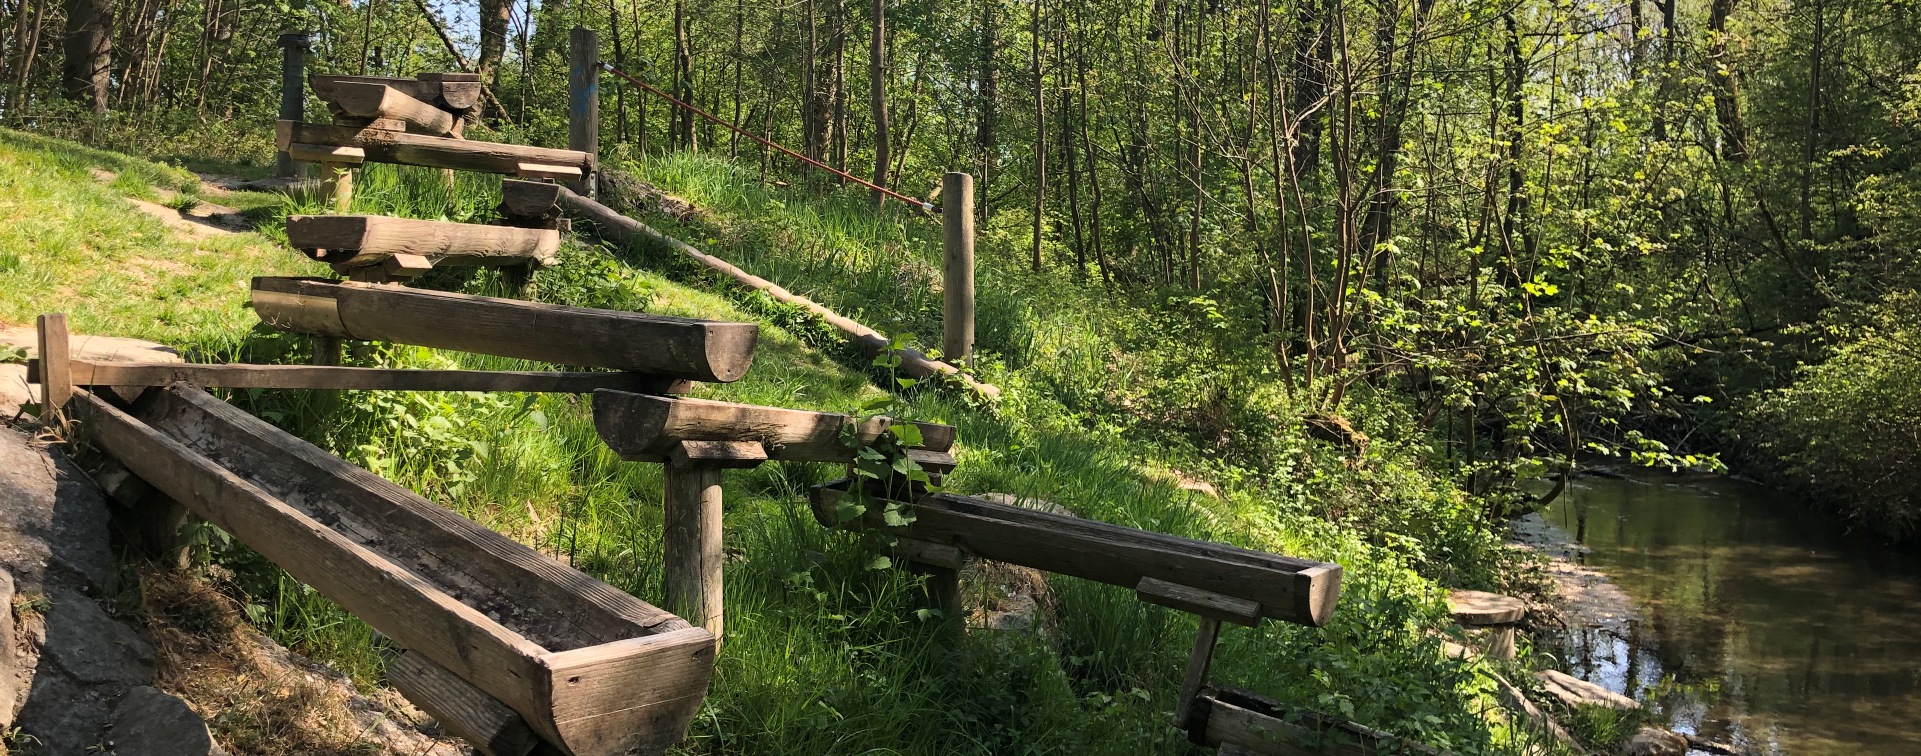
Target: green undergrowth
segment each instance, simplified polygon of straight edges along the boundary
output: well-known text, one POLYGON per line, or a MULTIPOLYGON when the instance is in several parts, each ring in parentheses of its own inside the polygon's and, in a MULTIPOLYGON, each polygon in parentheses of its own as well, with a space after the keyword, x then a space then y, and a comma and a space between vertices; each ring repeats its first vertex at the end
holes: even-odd
MULTIPOLYGON (((996 491, 1053 501, 1084 517, 1342 563, 1346 571, 1339 608, 1326 628, 1274 624, 1225 631, 1213 678, 1462 753, 1514 752, 1532 738, 1495 722, 1486 678, 1443 655, 1429 630, 1444 623, 1440 584, 1493 585, 1504 573, 1492 537, 1464 525, 1469 506, 1394 435, 1391 402, 1349 410, 1377 440, 1360 455, 1306 440, 1286 396, 1263 390, 1236 348, 1209 337, 1203 304, 1107 303, 1097 289, 1027 280, 989 261, 981 274, 984 376, 1007 390, 998 406, 979 406, 952 392, 918 385, 897 391, 896 414, 959 426, 959 468, 947 485, 962 493, 996 491), (1200 328, 1160 350, 1134 350, 1154 331, 1200 328), (1195 491, 1195 478, 1212 479, 1220 495, 1195 491)), ((1130 590, 1050 576, 1041 633, 975 631, 952 643, 921 604, 915 576, 880 564, 857 537, 817 526, 805 503, 805 490, 842 472, 826 465, 772 464, 726 475, 727 635, 709 696, 683 748, 688 753, 1184 753, 1193 748, 1167 724, 1195 626, 1190 616, 1137 602, 1130 590)), ((243 391, 228 399, 363 466, 645 599, 660 597, 660 466, 621 462, 596 438, 586 397, 550 395, 243 391)), ((187 254, 136 211, 112 206, 112 192, 65 179, 91 161, 122 158, 8 136, 0 142, 0 186, 33 187, 35 200, 0 199, 14 227, 28 201, 88 208, 68 221, 89 243, 30 246, 15 270, 0 271, 7 320, 65 301, 82 329, 160 339, 192 350, 196 359, 295 362, 308 358, 306 341, 248 326, 246 278, 317 270, 283 247, 275 219, 222 254, 187 254), (123 261, 158 252, 183 265, 177 294, 91 283, 123 261), (72 288, 65 296, 20 288, 42 278, 72 288)), ((881 329, 929 339, 939 297, 909 273, 936 251, 924 220, 860 209, 854 200, 768 192, 717 162, 673 157, 642 174, 703 207, 699 220, 667 230, 881 329)), ((696 396, 797 408, 854 411, 898 387, 806 316, 719 284, 655 251, 568 246, 560 266, 539 272, 520 290, 492 271, 434 272, 422 286, 670 315, 760 323, 756 366, 737 384, 699 386, 696 396)), ((208 531, 209 573, 249 605, 249 618, 282 642, 377 685, 381 640, 363 625, 244 549, 208 531)), ((450 188, 436 171, 370 166, 360 178, 354 211, 484 221, 498 198, 498 179, 461 173, 450 188)), ((539 369, 524 361, 373 344, 349 352, 350 365, 539 369)), ((317 212, 315 201, 291 199, 283 212, 317 212)), ((1007 253, 988 237, 983 258, 1007 253)))

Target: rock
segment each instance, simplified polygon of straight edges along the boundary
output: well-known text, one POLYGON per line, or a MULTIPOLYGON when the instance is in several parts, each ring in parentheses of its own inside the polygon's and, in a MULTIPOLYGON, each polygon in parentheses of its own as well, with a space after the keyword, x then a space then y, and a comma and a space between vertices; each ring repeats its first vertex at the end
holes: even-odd
POLYGON ((110 733, 117 756, 209 756, 215 752, 215 746, 205 723, 183 700, 148 686, 139 686, 129 691, 114 708, 110 733))
MULTIPOLYGON (((181 356, 172 348, 155 342, 131 338, 91 335, 74 333, 70 335, 70 356, 76 359, 122 362, 183 362, 181 356)), ((0 343, 26 348, 32 356, 37 356, 38 335, 34 327, 21 326, 0 328, 0 343)))
POLYGON ((19 431, 0 428, 0 567, 11 573, 21 593, 41 592, 50 577, 75 576, 79 587, 97 590, 110 587, 116 571, 109 543, 109 511, 100 490, 61 454, 44 449, 19 431))
POLYGON ((1583 706, 1595 706, 1623 710, 1640 709, 1640 704, 1631 698, 1609 690, 1601 686, 1556 670, 1544 670, 1535 675, 1542 684, 1543 690, 1571 708, 1583 706))
POLYGON ((35 392, 27 382, 27 370, 25 364, 13 363, 0 364, 0 420, 10 419, 20 414, 22 405, 36 401, 35 392))
POLYGON ((1489 673, 1495 683, 1502 706, 1525 720, 1524 725, 1545 733, 1560 743, 1571 745, 1575 744, 1573 737, 1548 714, 1527 698, 1523 691, 1500 675, 1489 673))
POLYGON ((977 498, 1006 506, 1013 506, 1031 509, 1046 513, 1072 517, 1078 517, 1075 513, 1065 507, 1050 501, 1005 493, 980 493, 977 498))
POLYGON ((154 678, 154 660, 152 648, 128 627, 109 617, 95 602, 71 590, 62 590, 51 596, 52 605, 46 616, 46 643, 41 650, 43 664, 50 660, 78 681, 85 684, 130 686, 146 684, 154 678))
POLYGON ((81 684, 66 674, 43 669, 35 676, 25 704, 17 720, 20 732, 33 737, 38 743, 40 754, 89 754, 90 748, 103 745, 106 739, 103 732, 109 716, 112 695, 96 687, 81 684))
POLYGON ((15 584, 10 574, 0 570, 0 732, 12 725, 12 715, 26 685, 26 680, 22 674, 26 660, 16 641, 16 628, 12 607, 15 596, 15 584))
POLYGON ((1661 728, 1643 727, 1628 742, 1623 751, 1624 756, 1685 756, 1689 749, 1689 740, 1684 736, 1661 728))

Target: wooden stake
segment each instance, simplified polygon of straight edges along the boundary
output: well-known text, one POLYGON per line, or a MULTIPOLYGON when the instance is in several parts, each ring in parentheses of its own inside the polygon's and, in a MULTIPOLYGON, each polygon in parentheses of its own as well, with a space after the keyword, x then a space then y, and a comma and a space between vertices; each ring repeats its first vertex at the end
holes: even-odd
POLYGON ((663 548, 666 605, 670 610, 707 629, 718 639, 723 637, 723 557, 722 468, 704 465, 683 467, 669 465, 665 469, 664 524, 663 548))
POLYGON ((975 331, 974 242, 975 232, 973 182, 971 175, 958 172, 944 174, 942 191, 944 264, 943 289, 943 358, 952 365, 971 367, 975 331))
POLYGON ((37 322, 39 358, 42 366, 41 376, 42 396, 40 419, 43 425, 54 426, 62 424, 64 406, 74 393, 71 378, 69 335, 66 315, 61 312, 40 315, 37 322))
MULTIPOLYGON (((591 155, 598 155, 599 96, 598 79, 600 63, 596 30, 576 26, 571 32, 569 39, 569 94, 568 103, 569 125, 569 149, 591 155)), ((573 189, 590 197, 598 195, 595 177, 588 173, 568 183, 573 189)), ((527 178, 529 173, 523 170, 521 176, 527 178)))
POLYGON ((1206 683, 1211 662, 1211 657, 1217 642, 1221 621, 1210 617, 1202 617, 1199 621, 1195 643, 1184 674, 1174 719, 1175 726, 1183 730, 1189 730, 1193 724, 1192 720, 1195 709, 1195 700, 1206 683))
POLYGON ((354 173, 352 164, 327 162, 320 164, 320 176, 323 195, 328 198, 335 211, 341 213, 350 212, 354 189, 354 173))
MULTIPOLYGON (((282 84, 282 95, 279 115, 280 119, 295 121, 304 120, 305 93, 303 80, 305 59, 309 45, 309 33, 304 31, 293 31, 279 35, 277 43, 283 49, 282 84)), ((275 176, 282 178, 293 178, 299 176, 301 169, 286 149, 276 152, 275 176)))

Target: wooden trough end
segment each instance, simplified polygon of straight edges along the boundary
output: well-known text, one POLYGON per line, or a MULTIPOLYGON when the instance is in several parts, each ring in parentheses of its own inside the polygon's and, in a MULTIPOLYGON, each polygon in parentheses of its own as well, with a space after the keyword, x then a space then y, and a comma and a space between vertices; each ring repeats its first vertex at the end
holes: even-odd
POLYGON ((359 267, 379 264, 397 255, 408 254, 423 256, 435 265, 500 266, 530 263, 554 265, 560 240, 558 230, 472 224, 365 215, 296 215, 287 220, 288 243, 313 259, 341 267, 359 267))
POLYGON ((756 324, 706 321, 350 282, 338 283, 318 279, 263 277, 253 279, 253 307, 262 321, 276 328, 326 337, 382 341, 587 367, 602 367, 697 381, 731 382, 743 376, 752 363, 758 332, 756 324))
MULTIPOLYGON (((1140 590, 1145 578, 1258 604, 1259 616, 1317 627, 1328 621, 1340 594, 1340 565, 1295 558, 991 502, 983 499, 944 493, 923 496, 913 503, 914 521, 904 526, 888 526, 879 507, 872 507, 843 523, 840 502, 849 492, 844 479, 813 488, 811 497, 815 517, 824 526, 880 531, 915 540, 954 547, 978 557, 1140 590)), ((1210 597, 1205 603, 1220 607, 1221 616, 1231 617, 1249 611, 1210 597)), ((1146 592, 1175 595, 1148 582, 1146 592)))
MULTIPOLYGON (((882 416, 859 422, 850 415, 603 390, 594 392, 593 408, 596 428, 603 441, 625 460, 663 462, 687 453, 683 446, 686 442, 746 442, 759 444, 770 461, 852 462, 859 448, 847 445, 842 429, 850 427, 861 444, 873 443, 897 421, 882 416)), ((916 423, 923 438, 916 461, 937 475, 952 470, 951 448, 955 438, 954 427, 932 423, 916 423)), ((728 450, 716 450, 715 454, 729 454, 728 450)))
POLYGON ((442 75, 423 73, 414 79, 330 74, 312 74, 308 79, 310 87, 319 98, 332 106, 338 96, 337 89, 343 84, 374 84, 390 87, 416 100, 430 104, 458 115, 477 116, 481 100, 482 84, 478 79, 448 78, 442 75))
POLYGON ((544 739, 574 756, 664 752, 681 738, 707 692, 716 641, 711 633, 439 506, 186 385, 148 392, 125 411, 84 390, 74 394, 87 439, 148 483, 226 531, 397 642, 519 714, 544 739))
POLYGON ((1196 697, 1188 732, 1192 742, 1228 750, 1270 756, 1314 756, 1331 753, 1340 756, 1372 756, 1383 753, 1443 756, 1444 751, 1338 718, 1285 704, 1270 698, 1230 687, 1209 685, 1196 697))

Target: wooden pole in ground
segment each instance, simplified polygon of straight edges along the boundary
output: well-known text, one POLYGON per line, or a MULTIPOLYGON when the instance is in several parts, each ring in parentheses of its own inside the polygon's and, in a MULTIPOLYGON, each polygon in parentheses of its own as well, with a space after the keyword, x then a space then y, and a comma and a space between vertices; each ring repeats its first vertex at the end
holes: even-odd
MULTIPOLYGON (((309 44, 309 33, 304 31, 289 31, 278 36, 278 45, 283 49, 282 84, 282 95, 279 116, 281 120, 303 121, 305 100, 304 63, 309 44)), ((285 148, 276 152, 275 177, 294 178, 299 176, 302 170, 300 163, 295 162, 285 148)))
POLYGON ((336 213, 350 213, 354 189, 354 164, 325 162, 320 164, 320 175, 322 196, 327 198, 336 213))
POLYGON ((684 466, 670 463, 665 466, 663 551, 664 555, 664 592, 667 608, 721 638, 723 629, 722 562, 723 558, 722 469, 716 466, 699 464, 684 466))
MULTIPOLYGON (((596 30, 576 26, 570 33, 569 82, 569 149, 598 156, 598 94, 598 78, 600 63, 596 30)), ((597 196, 597 181, 590 172, 583 175, 578 182, 569 182, 573 189, 590 197, 597 196)))
POLYGON ((943 359, 957 366, 972 367, 972 352, 975 331, 974 248, 975 224, 974 215, 973 180, 971 175, 959 171, 944 174, 942 187, 944 264, 943 359))
POLYGON ((65 313, 41 314, 37 321, 39 359, 42 367, 39 381, 42 388, 42 399, 39 416, 43 425, 54 426, 60 425, 64 406, 73 394, 71 373, 68 324, 65 313))

